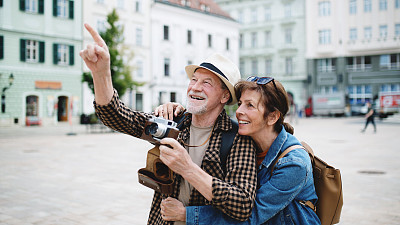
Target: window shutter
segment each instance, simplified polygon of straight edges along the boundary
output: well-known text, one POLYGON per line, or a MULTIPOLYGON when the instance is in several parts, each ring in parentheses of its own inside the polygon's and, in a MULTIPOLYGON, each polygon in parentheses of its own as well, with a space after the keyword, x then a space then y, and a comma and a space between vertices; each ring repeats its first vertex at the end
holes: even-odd
POLYGON ((57 17, 57 0, 53 0, 53 16, 57 17))
POLYGON ((38 8, 39 14, 44 14, 44 0, 39 0, 39 7, 38 8))
POLYGON ((72 65, 70 66, 74 65, 74 46, 69 46, 69 65, 72 65))
POLYGON ((72 19, 74 18, 74 2, 75 1, 71 0, 69 2, 69 18, 72 19))
POLYGON ((58 44, 53 44, 53 62, 56 66, 58 63, 58 44))
POLYGON ((19 7, 20 5, 20 9, 21 11, 25 11, 25 0, 20 0, 19 3, 20 1, 19 7))
POLYGON ((4 57, 4 37, 2 36, 0 36, 0 59, 3 59, 4 57))
POLYGON ((20 61, 21 61, 25 62, 26 60, 26 40, 22 39, 20 39, 20 61))
POLYGON ((40 63, 44 63, 45 61, 45 43, 42 41, 40 41, 39 44, 39 61, 40 63))

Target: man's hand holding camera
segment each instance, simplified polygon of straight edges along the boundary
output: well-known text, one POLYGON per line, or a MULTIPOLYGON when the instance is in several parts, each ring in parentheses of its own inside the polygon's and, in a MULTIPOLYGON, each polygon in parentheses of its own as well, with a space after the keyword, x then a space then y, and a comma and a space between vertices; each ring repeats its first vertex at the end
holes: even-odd
POLYGON ((186 179, 185 173, 186 171, 186 173, 191 171, 190 169, 193 163, 190 156, 189 155, 185 148, 179 144, 179 142, 174 139, 170 138, 165 138, 160 141, 161 144, 159 148, 160 150, 160 158, 163 162, 165 164, 171 169, 175 172, 181 175, 186 179))

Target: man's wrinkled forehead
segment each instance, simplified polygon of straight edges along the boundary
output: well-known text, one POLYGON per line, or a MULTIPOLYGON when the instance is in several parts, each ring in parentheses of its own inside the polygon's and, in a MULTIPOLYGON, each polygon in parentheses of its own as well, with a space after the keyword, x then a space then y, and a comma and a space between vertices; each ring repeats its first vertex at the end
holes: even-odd
POLYGON ((198 78, 202 77, 204 79, 213 80, 211 81, 218 82, 220 84, 222 81, 217 75, 210 71, 206 69, 200 67, 196 69, 193 75, 193 77, 198 78))

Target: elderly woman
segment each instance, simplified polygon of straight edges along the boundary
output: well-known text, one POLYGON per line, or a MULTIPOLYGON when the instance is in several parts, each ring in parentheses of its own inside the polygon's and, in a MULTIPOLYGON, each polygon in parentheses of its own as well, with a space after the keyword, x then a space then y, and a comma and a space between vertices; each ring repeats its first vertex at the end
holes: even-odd
POLYGON ((242 222, 234 220, 211 206, 194 206, 184 207, 178 200, 171 198, 164 199, 161 206, 161 212, 166 220, 185 220, 187 224, 209 225, 216 224, 299 224, 321 224, 319 219, 313 208, 317 200, 313 179, 311 162, 307 152, 301 148, 300 143, 293 135, 293 127, 283 121, 289 109, 287 93, 281 83, 269 77, 253 77, 235 84, 236 96, 239 101, 236 114, 239 124, 239 134, 249 136, 253 139, 257 147, 257 158, 258 180, 257 194, 251 217, 246 221, 242 222), (279 160, 280 154, 290 147, 295 148, 279 160))

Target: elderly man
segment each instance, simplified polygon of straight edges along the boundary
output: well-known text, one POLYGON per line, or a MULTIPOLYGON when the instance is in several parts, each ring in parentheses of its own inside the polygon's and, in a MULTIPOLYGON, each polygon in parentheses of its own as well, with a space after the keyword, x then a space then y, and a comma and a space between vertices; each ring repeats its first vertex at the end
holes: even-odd
MULTIPOLYGON (((231 217, 238 220, 245 220, 250 216, 255 196, 256 182, 255 151, 252 140, 248 137, 236 135, 226 161, 226 170, 222 169, 220 156, 221 140, 222 134, 232 129, 233 124, 223 108, 227 104, 233 104, 237 101, 234 92, 234 84, 241 77, 238 68, 231 61, 219 54, 214 54, 198 66, 190 65, 185 68, 190 81, 187 91, 187 106, 188 114, 185 118, 178 141, 168 138, 161 140, 162 144, 169 145, 160 147, 161 153, 160 158, 168 166, 177 173, 174 180, 174 192, 168 197, 178 199, 186 205, 212 205, 231 217)), ((111 78, 109 53, 105 42, 91 26, 85 23, 85 26, 95 41, 79 53, 92 73, 95 93, 95 108, 97 114, 104 124, 118 131, 137 137, 141 136, 146 122, 152 114, 134 111, 128 108, 119 100, 118 95, 113 87, 111 78)), ((160 224, 184 224, 184 218, 163 218, 162 211, 168 207, 161 208, 162 195, 155 191, 148 221, 149 225, 160 224)))

